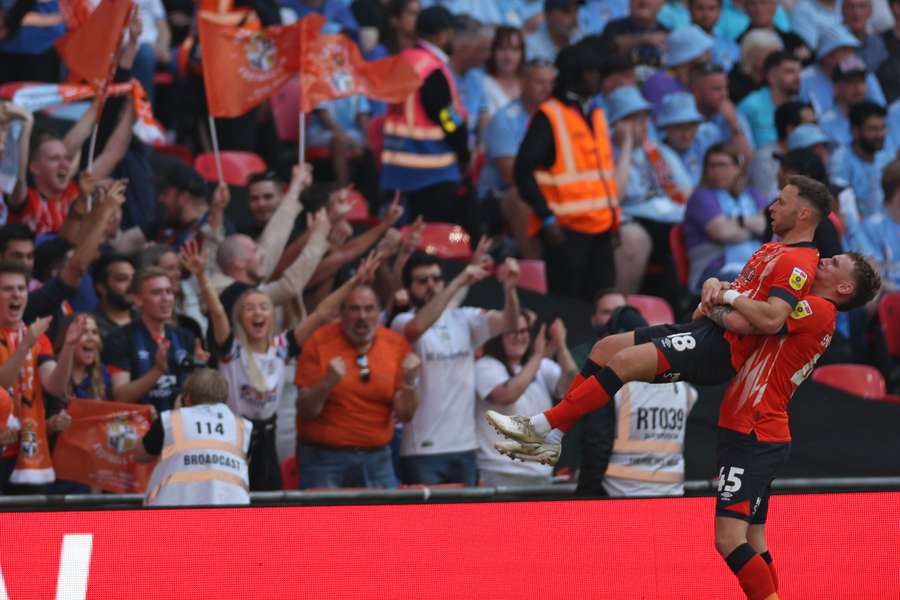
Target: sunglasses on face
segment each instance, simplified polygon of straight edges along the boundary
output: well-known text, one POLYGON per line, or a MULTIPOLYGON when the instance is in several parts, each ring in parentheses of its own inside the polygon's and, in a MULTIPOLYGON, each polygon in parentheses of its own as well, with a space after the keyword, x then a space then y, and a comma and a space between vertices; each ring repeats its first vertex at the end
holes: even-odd
POLYGON ((418 284, 425 284, 430 281, 437 282, 441 281, 442 277, 441 275, 435 275, 429 275, 414 277, 413 281, 418 284))
POLYGON ((359 375, 361 383, 369 383, 371 376, 371 372, 369 366, 368 359, 367 355, 358 355, 356 359, 356 363, 359 370, 359 375))

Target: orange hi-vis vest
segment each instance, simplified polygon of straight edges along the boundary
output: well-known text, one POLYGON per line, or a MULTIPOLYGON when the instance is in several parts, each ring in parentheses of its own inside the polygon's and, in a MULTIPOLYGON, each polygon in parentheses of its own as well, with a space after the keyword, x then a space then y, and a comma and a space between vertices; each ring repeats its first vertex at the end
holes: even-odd
MULTIPOLYGON (((615 166, 607 123, 602 109, 595 108, 591 114, 591 129, 578 109, 567 105, 556 98, 551 98, 540 105, 539 109, 549 120, 553 130, 555 147, 555 161, 549 170, 540 169, 535 172, 535 178, 546 202, 561 227, 581 233, 590 234, 602 233, 619 226, 620 216, 617 187, 614 175, 615 166)), ((529 226, 529 233, 534 234, 541 228, 537 219, 533 218, 529 226)))
POLYGON ((382 165, 381 188, 391 190, 412 191, 445 181, 459 181, 461 177, 456 154, 445 140, 445 132, 465 125, 466 113, 453 76, 446 64, 429 50, 416 46, 403 51, 401 55, 413 68, 421 80, 425 81, 434 71, 441 70, 450 88, 452 100, 452 112, 449 107, 441 113, 442 126, 429 118, 422 103, 420 90, 410 94, 404 102, 390 105, 384 121, 384 147, 382 153, 382 165))
MULTIPOLYGON (((14 411, 20 422, 20 439, 15 467, 9 479, 11 483, 23 485, 39 485, 51 483, 56 479, 51 459, 45 416, 45 411, 37 359, 39 341, 35 346, 30 349, 10 391, 14 405, 14 411)), ((7 362, 27 332, 23 325, 16 333, 0 329, 0 364, 7 362)))

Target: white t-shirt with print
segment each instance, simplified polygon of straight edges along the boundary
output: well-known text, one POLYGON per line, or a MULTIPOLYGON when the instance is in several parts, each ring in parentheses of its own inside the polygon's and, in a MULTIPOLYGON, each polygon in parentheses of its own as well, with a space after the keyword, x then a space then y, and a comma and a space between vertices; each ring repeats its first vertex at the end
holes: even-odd
MULTIPOLYGON (((487 312, 471 307, 446 309, 439 319, 412 345, 412 350, 422 359, 418 388, 419 406, 412 420, 404 425, 400 454, 404 456, 435 454, 475 450, 477 446, 475 427, 475 349, 492 337, 487 312)), ((414 317, 414 313, 408 312, 397 315, 392 324, 394 331, 402 332, 406 324, 414 317)))
POLYGON ((286 379, 288 379, 287 364, 297 353, 297 348, 293 341, 292 331, 275 336, 266 353, 252 353, 267 385, 267 392, 258 392, 251 383, 247 374, 245 350, 237 340, 233 338, 226 342, 227 353, 219 359, 219 370, 228 382, 229 388, 228 406, 234 413, 253 420, 265 420, 271 418, 276 412, 286 379))
MULTIPOLYGON (((561 374, 561 367, 555 362, 546 358, 542 360, 534 379, 516 401, 508 405, 499 405, 490 401, 489 396, 493 389, 511 379, 506 367, 498 360, 490 356, 485 356, 477 361, 475 366, 477 399, 476 408, 476 423, 478 443, 477 462, 479 469, 500 473, 530 476, 545 476, 549 479, 552 473, 552 467, 537 463, 513 461, 498 452, 494 447, 494 443, 502 439, 483 417, 485 411, 489 409, 508 415, 534 415, 552 408, 552 395, 558 384, 561 374)), ((513 369, 514 374, 521 372, 522 366, 517 364, 513 369)))

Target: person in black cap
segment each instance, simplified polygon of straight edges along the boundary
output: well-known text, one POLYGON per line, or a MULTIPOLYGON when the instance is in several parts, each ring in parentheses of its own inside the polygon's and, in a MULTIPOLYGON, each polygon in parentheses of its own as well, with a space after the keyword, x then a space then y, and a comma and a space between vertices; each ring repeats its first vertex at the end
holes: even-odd
POLYGON ((410 219, 422 215, 426 221, 450 222, 463 225, 476 240, 478 231, 477 206, 473 194, 464 192, 461 198, 458 192, 469 163, 467 116, 454 79, 447 65, 449 55, 452 51, 455 32, 462 24, 443 6, 432 6, 421 11, 416 21, 417 43, 401 53, 424 81, 422 87, 403 102, 389 106, 384 125, 384 146, 382 158, 381 188, 388 192, 405 192, 410 219))
POLYGON ((557 58, 558 73, 552 96, 540 106, 530 123, 514 163, 514 180, 520 195, 535 213, 529 230, 532 235, 541 233, 550 289, 555 294, 590 299, 598 290, 614 286, 613 232, 618 229, 620 214, 610 134, 604 112, 598 108, 591 109, 591 100, 601 89, 604 55, 596 50, 596 44, 581 42, 562 49, 557 58))

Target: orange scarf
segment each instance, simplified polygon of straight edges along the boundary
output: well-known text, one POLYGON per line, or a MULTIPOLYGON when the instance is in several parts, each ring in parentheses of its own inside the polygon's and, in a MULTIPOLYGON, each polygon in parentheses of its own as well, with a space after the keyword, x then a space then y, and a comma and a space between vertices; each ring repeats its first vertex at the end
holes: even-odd
MULTIPOLYGON (((16 447, 17 455, 16 465, 9 481, 14 484, 37 485, 51 483, 56 479, 50 457, 49 444, 46 427, 45 412, 36 351, 33 346, 29 351, 24 364, 10 392, 14 403, 14 411, 21 424, 20 441, 16 447)), ((23 325, 18 331, 0 330, 0 363, 7 362, 26 333, 23 325)))
POLYGON ((687 198, 682 192, 675 181, 670 168, 663 157, 658 146, 648 140, 644 142, 643 149, 654 172, 659 183, 669 198, 675 203, 681 205, 686 204, 687 198))

